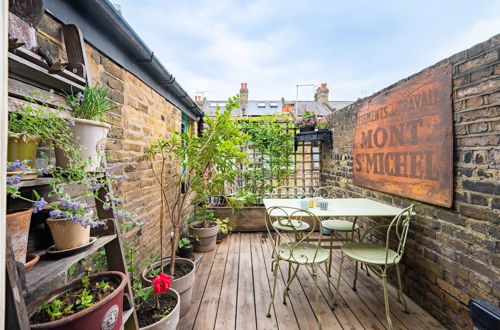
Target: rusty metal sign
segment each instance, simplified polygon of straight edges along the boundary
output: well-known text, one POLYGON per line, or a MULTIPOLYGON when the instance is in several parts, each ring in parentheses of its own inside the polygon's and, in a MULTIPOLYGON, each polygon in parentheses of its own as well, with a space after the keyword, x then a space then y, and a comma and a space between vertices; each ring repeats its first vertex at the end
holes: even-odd
POLYGON ((354 142, 353 163, 354 184, 365 187, 441 206, 451 207, 453 187, 453 142, 451 65, 447 64, 412 79, 378 95, 365 103, 358 109, 354 142))

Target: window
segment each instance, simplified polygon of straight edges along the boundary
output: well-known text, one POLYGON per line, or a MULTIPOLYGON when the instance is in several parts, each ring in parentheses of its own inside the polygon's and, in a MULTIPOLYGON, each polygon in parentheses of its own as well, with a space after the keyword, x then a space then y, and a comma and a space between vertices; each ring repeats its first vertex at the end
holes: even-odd
POLYGON ((258 104, 258 108, 266 108, 266 104, 262 102, 259 102, 258 104))

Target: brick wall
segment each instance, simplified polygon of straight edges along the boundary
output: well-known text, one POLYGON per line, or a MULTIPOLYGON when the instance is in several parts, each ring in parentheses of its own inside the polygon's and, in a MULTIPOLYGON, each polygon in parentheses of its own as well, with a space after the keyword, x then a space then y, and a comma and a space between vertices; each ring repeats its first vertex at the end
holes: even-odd
MULTIPOLYGON (((371 99, 372 95, 334 113, 329 118, 333 132, 334 147, 323 154, 322 185, 345 186, 355 196, 367 197, 397 206, 415 205, 416 216, 411 224, 403 266, 405 292, 414 300, 447 326, 454 329, 471 328, 467 305, 470 298, 483 298, 498 305, 500 301, 500 239, 499 230, 500 206, 500 34, 484 42, 450 57, 377 93, 378 94, 443 64, 450 62, 453 66, 454 167, 454 203, 450 209, 444 208, 352 185, 352 155, 357 109, 371 99)), ((383 220, 364 218, 360 221, 365 229, 383 220)))
MULTIPOLYGON (((125 199, 125 209, 135 212, 142 219, 146 221, 146 225, 141 228, 133 228, 124 233, 125 240, 136 244, 138 248, 137 260, 147 262, 150 256, 159 253, 159 205, 160 193, 159 186, 154 177, 150 162, 143 157, 150 141, 157 137, 169 134, 172 130, 180 131, 182 114, 180 110, 144 83, 137 77, 125 70, 90 44, 85 44, 89 72, 91 79, 90 84, 102 86, 109 88, 109 96, 116 104, 112 111, 105 115, 105 121, 112 125, 106 144, 106 150, 108 157, 108 162, 115 167, 117 173, 125 174, 127 178, 119 188, 125 199)), ((55 58, 66 62, 66 53, 59 22, 49 15, 45 15, 37 30, 37 40, 38 44, 48 50, 55 58)), ((171 172, 180 171, 180 167, 170 162, 167 166, 171 172)), ((57 95, 53 97, 59 102, 64 102, 63 98, 57 95)), ((167 218, 165 233, 170 232, 169 223, 167 218)), ((165 237, 164 244, 168 254, 169 244, 165 237)), ((193 132, 197 130, 196 123, 193 123, 193 132)))

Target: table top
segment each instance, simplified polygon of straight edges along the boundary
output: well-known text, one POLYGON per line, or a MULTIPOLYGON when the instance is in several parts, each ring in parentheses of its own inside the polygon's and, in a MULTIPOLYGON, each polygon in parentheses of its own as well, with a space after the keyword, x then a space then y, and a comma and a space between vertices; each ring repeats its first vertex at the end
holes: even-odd
MULTIPOLYGON (((377 201, 365 198, 341 198, 337 199, 325 199, 328 203, 328 210, 322 210, 317 207, 310 208, 307 210, 319 217, 347 217, 370 216, 397 216, 403 209, 385 204, 377 201)), ((300 208, 300 199, 263 199, 266 208, 275 206, 282 207, 289 207, 300 208)), ((302 214, 298 213, 293 216, 299 216, 302 214)), ((302 215, 307 216, 304 212, 302 215)), ((274 214, 272 215, 279 216, 278 214, 274 214)))

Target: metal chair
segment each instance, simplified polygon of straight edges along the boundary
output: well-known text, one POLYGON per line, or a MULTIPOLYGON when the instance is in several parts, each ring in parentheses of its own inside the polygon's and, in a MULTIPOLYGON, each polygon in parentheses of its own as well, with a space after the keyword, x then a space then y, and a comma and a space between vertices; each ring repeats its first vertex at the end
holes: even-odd
MULTIPOLYGON (((271 207, 266 210, 266 225, 269 236, 273 239, 274 252, 276 256, 271 265, 273 271, 274 279, 271 295, 271 300, 268 307, 267 317, 271 317, 270 311, 275 297, 279 266, 280 261, 288 263, 288 274, 283 295, 283 304, 286 304, 286 297, 291 283, 296 276, 300 265, 312 268, 312 275, 314 283, 315 305, 315 311, 319 328, 322 329, 319 305, 319 292, 317 278, 318 266, 325 263, 325 272, 327 267, 326 263, 329 257, 328 250, 324 249, 318 244, 313 244, 307 243, 307 239, 314 233, 316 229, 320 229, 319 234, 318 242, 321 243, 321 223, 317 217, 309 211, 297 208, 287 207, 271 207), (304 216, 311 220, 308 230, 299 230, 302 226, 304 216), (290 241, 286 236, 291 232, 296 233, 296 241, 290 241), (283 242, 278 244, 278 239, 283 242), (276 238, 272 236, 275 234, 276 238)), ((328 287, 330 292, 332 298, 333 294, 331 287, 331 282, 328 278, 328 287)))
POLYGON ((355 275, 353 285, 353 290, 356 290, 356 284, 358 272, 357 266, 359 262, 372 269, 372 271, 380 276, 383 281, 385 311, 389 329, 392 329, 392 320, 391 322, 387 285, 387 271, 392 267, 396 267, 397 278, 398 282, 398 300, 403 304, 405 312, 409 312, 402 291, 401 277, 398 265, 403 256, 409 226, 413 208, 413 204, 405 209, 388 224, 377 225, 368 229, 362 237, 360 242, 352 242, 344 244, 341 249, 341 259, 337 282, 336 290, 333 302, 335 302, 339 292, 343 262, 346 257, 356 262, 355 275), (371 243, 364 243, 365 236, 375 229, 387 227, 385 246, 371 243), (394 250, 390 248, 390 241, 391 233, 396 233, 397 248, 394 250))
MULTIPOLYGON (((334 240, 333 238, 329 240, 330 242, 330 256, 327 275, 331 277, 332 252, 334 248, 339 248, 338 246, 336 247, 333 244, 334 241, 343 242, 350 242, 354 241, 354 235, 356 232, 359 240, 361 239, 360 232, 360 228, 358 224, 356 224, 357 217, 355 216, 354 221, 350 221, 341 219, 333 218, 329 218, 321 219, 323 228, 329 229, 332 233, 339 232, 341 235, 345 233, 345 239, 334 240)), ((333 186, 325 186, 319 188, 315 190, 314 195, 315 197, 334 198, 349 198, 349 193, 344 189, 339 187, 333 186)))
POLYGON ((270 198, 278 198, 283 199, 298 198, 311 197, 312 195, 311 188, 292 186, 281 186, 277 187, 274 187, 271 193, 267 195, 270 198))

